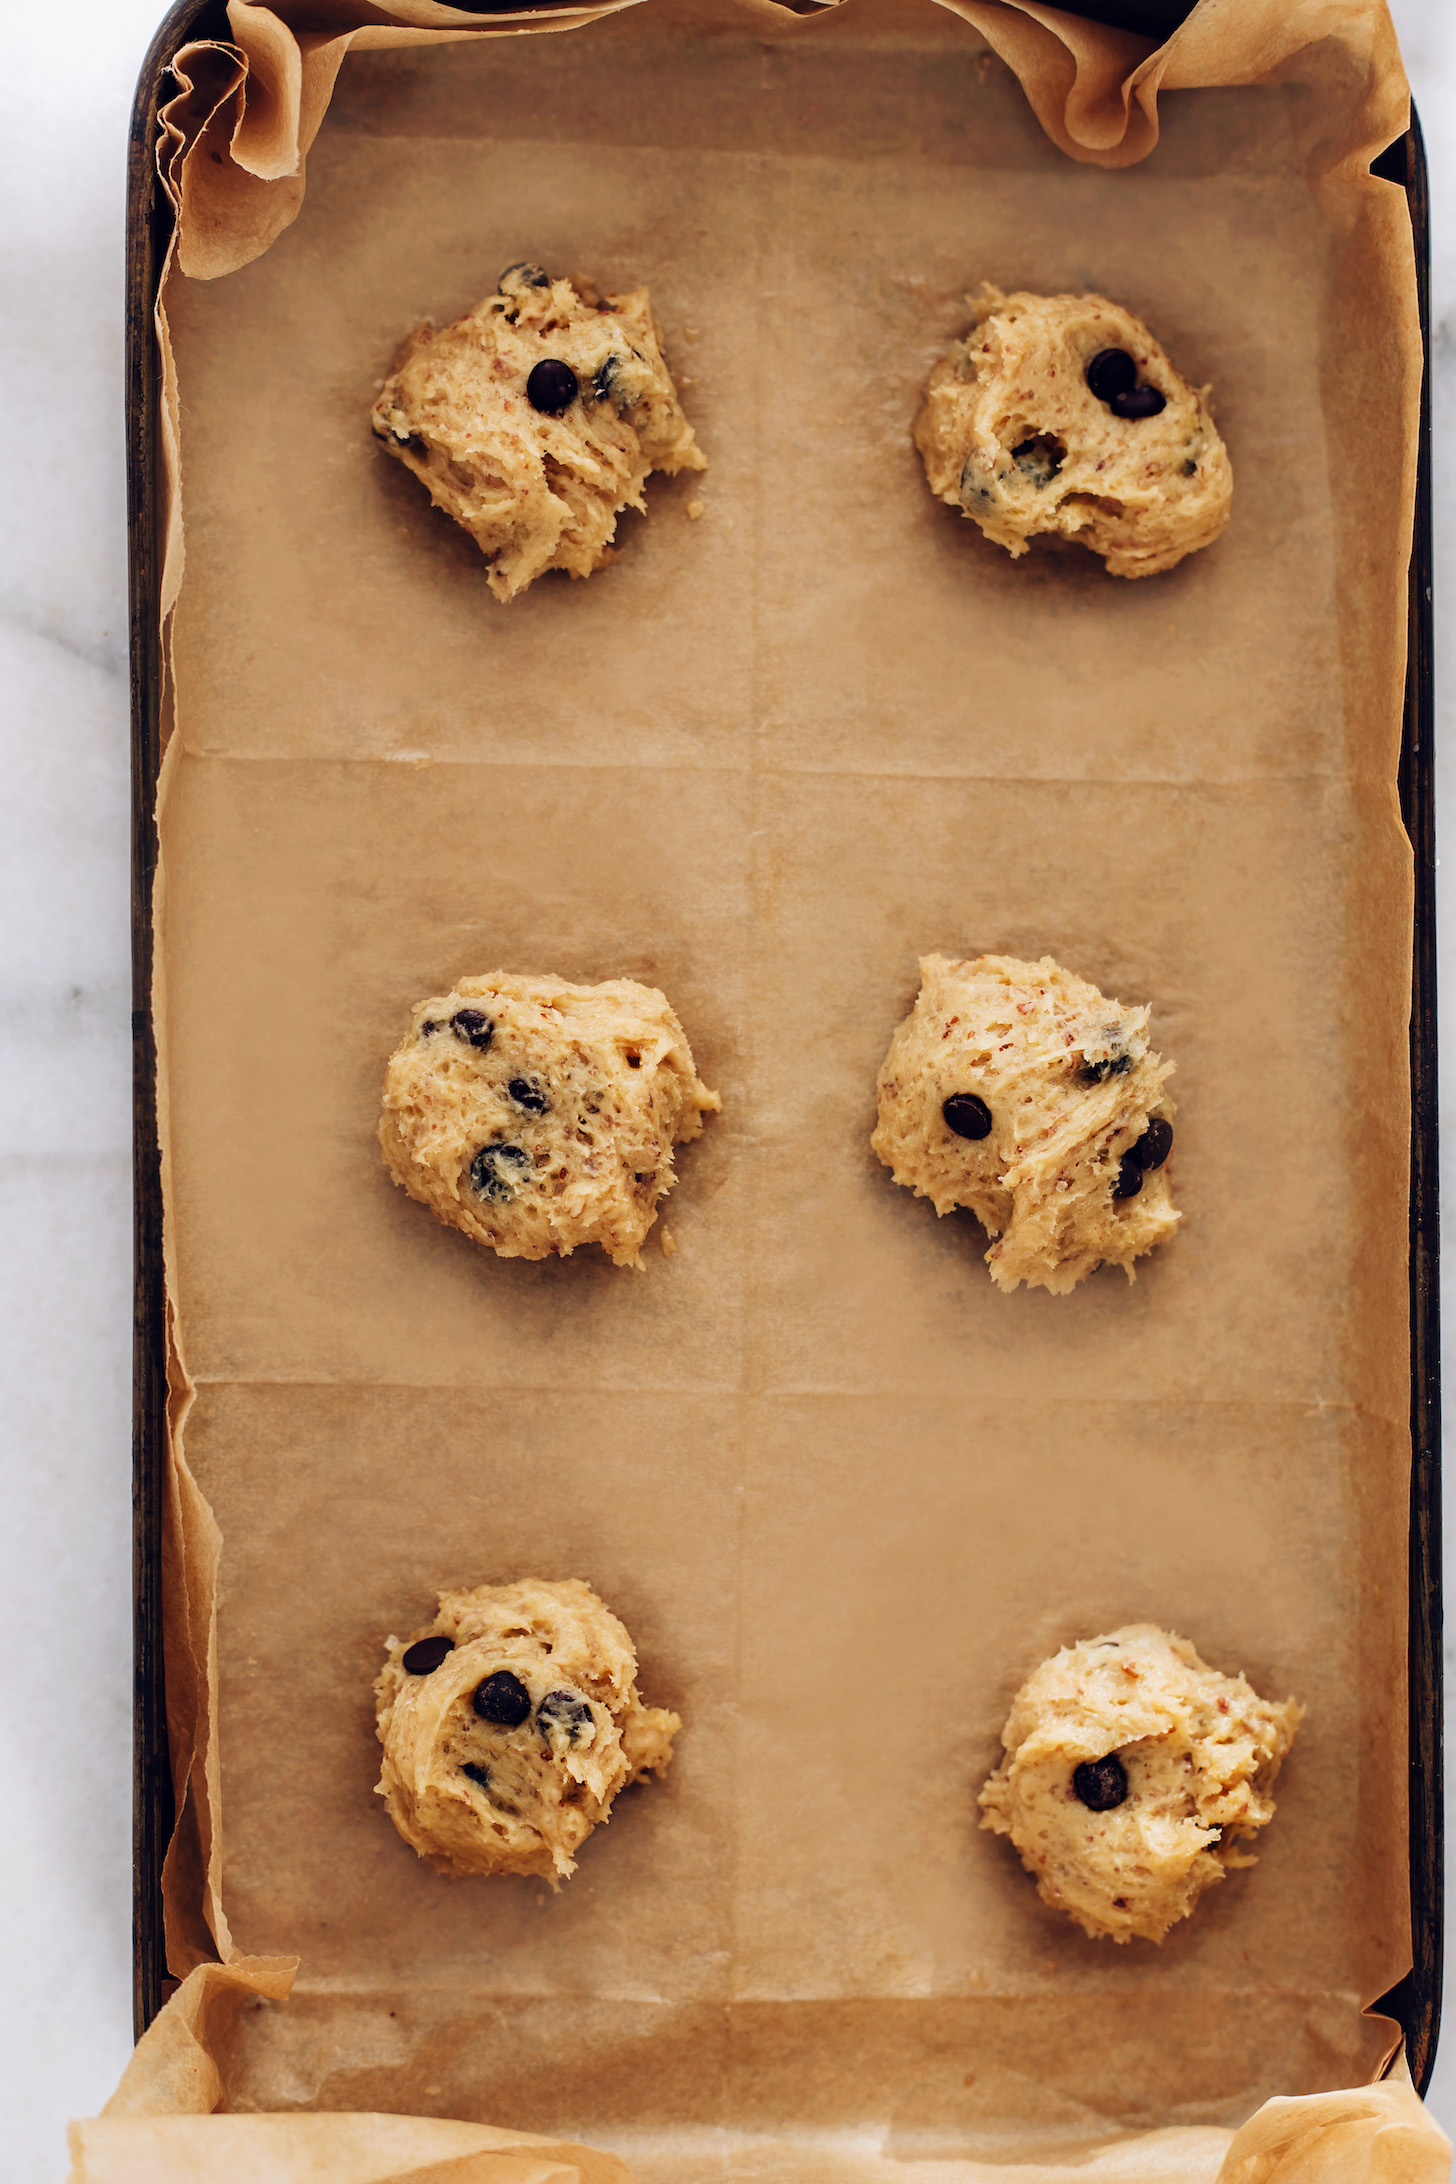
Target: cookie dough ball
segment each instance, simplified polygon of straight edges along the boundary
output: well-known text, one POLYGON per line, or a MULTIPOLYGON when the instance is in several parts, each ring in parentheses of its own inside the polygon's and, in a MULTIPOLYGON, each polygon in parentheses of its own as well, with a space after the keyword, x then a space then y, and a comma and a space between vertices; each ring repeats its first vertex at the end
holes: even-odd
POLYGON ((1002 1736, 1006 1754, 980 1793, 982 1826, 1010 1837, 1045 1903, 1066 1911, 1089 1936, 1160 1941, 1229 1870, 1257 1863, 1247 1846, 1276 1811, 1270 1792, 1304 1711, 1295 1701, 1261 1700, 1242 1675, 1227 1676, 1207 1666, 1190 1643, 1151 1624, 1133 1624, 1063 1649, 1037 1669, 1018 1693, 1002 1736))
POLYGON ((674 1186, 673 1147, 700 1134, 703 1114, 721 1108, 720 1097, 700 1083, 682 1027, 662 993, 623 979, 583 988, 550 976, 497 974, 461 980, 453 992, 417 1004, 411 1030, 388 1062, 379 1138, 393 1180, 443 1220, 505 1257, 543 1258, 597 1242, 616 1263, 641 1268, 641 1244, 657 1217, 658 1201, 674 1186))
POLYGON ((400 1835, 440 1871, 570 1877, 579 1847, 597 1824, 606 1822, 617 1793, 648 1774, 664 1775, 681 1722, 675 1713, 643 1706, 636 1691, 636 1656, 628 1632, 586 1583, 532 1580, 441 1594, 436 1619, 404 1640, 387 1639, 388 1660, 375 1685, 382 1766, 378 1790, 400 1835))
POLYGON ((1053 532, 1077 539, 1102 557, 1113 575, 1135 577, 1158 573, 1217 538, 1229 520, 1232 486, 1231 463, 1210 415, 1207 390, 1188 387, 1142 321, 1101 296, 1004 295, 988 283, 973 306, 977 323, 932 371, 913 433, 933 492, 974 520, 988 538, 1020 557, 1034 533, 1053 532))
POLYGON ((548 569, 584 578, 610 558, 618 514, 626 506, 645 511, 643 488, 649 473, 704 469, 707 462, 681 409, 646 288, 601 297, 588 282, 552 279, 539 268, 520 264, 502 275, 498 291, 464 318, 439 331, 427 320, 407 339, 371 412, 372 428, 384 446, 423 482, 435 503, 471 534, 490 563, 488 583, 499 600, 508 600, 548 569))
POLYGON ((1065 1294, 1103 1262, 1118 1264, 1134 1279, 1132 1261, 1171 1234, 1179 1220, 1165 1166, 1171 1149, 1173 1105, 1162 1089, 1175 1068, 1148 1048, 1148 1008, 1125 1008, 1046 957, 1036 962, 994 955, 961 962, 931 954, 921 960, 922 987, 913 1011, 897 1028, 878 1078, 878 1124, 870 1142, 897 1182, 932 1201, 938 1214, 968 1208, 996 1240, 985 1256, 996 1284, 1009 1292, 1021 1282, 1065 1294))

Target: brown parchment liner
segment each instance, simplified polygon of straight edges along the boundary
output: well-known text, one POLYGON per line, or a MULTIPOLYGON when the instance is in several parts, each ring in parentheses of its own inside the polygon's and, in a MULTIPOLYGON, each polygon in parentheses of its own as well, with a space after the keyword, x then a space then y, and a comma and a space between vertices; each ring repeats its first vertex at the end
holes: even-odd
POLYGON ((1367 165, 1406 124, 1408 95, 1383 6, 1203 1, 1162 48, 1035 5, 858 0, 803 20, 764 0, 465 18, 439 6, 229 6, 231 42, 183 49, 158 156, 180 221, 157 309, 171 494, 164 594, 174 716, 161 787, 157 1005, 173 1376, 166 1675, 179 1823, 165 1878, 170 1962, 183 1981, 102 2120, 75 2128, 78 2177, 619 2175, 623 2151, 640 2174, 884 2175, 886 2162, 1252 2179, 1319 2168, 1433 2177, 1450 2151, 1387 2065, 1391 2028, 1360 2013, 1408 1967, 1404 1778, 1408 857, 1394 796, 1420 352, 1406 205, 1367 165), (976 1233, 896 1194, 867 1151, 875 1063, 932 947, 1054 950, 1109 991, 1147 1000, 1179 1072, 1181 1237, 1130 1289, 1106 1273, 1068 1300, 995 1297, 976 1233), (391 1193, 371 1143, 379 1072, 411 999, 495 963, 662 983, 726 1112, 683 1161, 670 1265, 497 1267, 391 1193), (379 464, 359 421, 392 342, 418 312, 464 309, 522 249, 649 282, 711 462, 698 526, 667 486, 608 574, 494 609, 472 549, 379 464), (1057 1642, 1148 1613, 1310 1710, 1263 1859, 1159 1953, 1099 1949, 1066 1930, 971 1814, 1012 1689, 1057 1642), (626 1801, 569 1893, 449 1888, 419 1868, 373 1807, 368 1687, 382 1634, 428 1615, 436 1588, 526 1570, 590 1577, 634 1629, 648 1692, 689 1722, 670 1784, 626 1801), (1012 567, 924 492, 905 434, 925 368, 983 273, 1008 285, 1101 286, 1144 313, 1191 376, 1212 378, 1239 485, 1229 538, 1167 579, 1119 587, 1073 549, 1012 567), (1157 157, 1160 94, 1190 90, 1157 157))

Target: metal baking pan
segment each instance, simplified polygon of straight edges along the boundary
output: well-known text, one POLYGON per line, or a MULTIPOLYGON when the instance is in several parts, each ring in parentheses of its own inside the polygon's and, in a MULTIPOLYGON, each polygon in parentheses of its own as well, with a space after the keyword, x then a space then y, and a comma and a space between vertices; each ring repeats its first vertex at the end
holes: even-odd
MULTIPOLYGON (((154 165, 158 107, 170 93, 169 58, 188 39, 229 37, 223 0, 177 0, 156 35, 141 72, 130 133, 127 232, 127 417, 132 685, 132 844, 134 1139, 134 2013, 139 2036, 169 1993, 159 1880, 173 1818, 163 1685, 161 1556, 168 1394, 161 1181, 157 1131, 156 1058, 151 1002, 156 836, 153 821, 162 745, 163 686, 158 625, 162 484, 153 306, 172 216, 154 165)), ((1376 2006, 1401 2023, 1417 2089, 1430 2082, 1439 2020, 1442 1963, 1441 1570, 1432 608, 1429 384, 1423 389, 1409 601, 1409 639, 1399 783, 1402 814, 1414 851, 1415 907, 1410 1053, 1412 1097, 1409 1284, 1412 1454, 1409 1550, 1409 1784, 1412 1969, 1376 2006)), ((1375 161, 1375 172, 1405 188, 1414 235, 1422 337, 1429 350, 1427 173, 1419 126, 1413 115, 1410 130, 1375 161)), ((1166 35, 1190 11, 1177 0, 1072 0, 1073 12, 1153 36, 1166 35)))

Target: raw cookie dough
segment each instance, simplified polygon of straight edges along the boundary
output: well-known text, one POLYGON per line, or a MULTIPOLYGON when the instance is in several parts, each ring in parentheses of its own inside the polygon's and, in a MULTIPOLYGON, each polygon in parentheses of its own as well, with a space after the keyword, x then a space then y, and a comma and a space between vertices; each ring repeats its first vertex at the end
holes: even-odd
POLYGON ((636 1654, 626 1629, 584 1581, 527 1581, 443 1593, 435 1619, 405 1640, 387 1639, 388 1659, 376 1683, 378 1737, 384 1749, 378 1789, 400 1835, 444 1874, 505 1873, 566 1878, 575 1870, 575 1854, 596 1824, 607 1821, 616 1793, 648 1774, 664 1775, 681 1722, 675 1713, 643 1706, 636 1692, 636 1654))
POLYGON ((371 412, 372 428, 385 447, 422 480, 435 502, 472 535, 490 563, 488 585, 505 602, 550 568, 584 578, 610 558, 618 513, 627 505, 645 511, 643 489, 648 473, 704 469, 707 464, 678 402, 646 288, 602 297, 585 281, 553 280, 539 268, 521 264, 502 274, 499 289, 466 317, 439 331, 427 320, 408 338, 371 412))
POLYGON ((1171 1234, 1179 1221, 1164 1164, 1172 1145, 1172 1104, 1162 1088, 1175 1067, 1149 1050, 1147 1007, 1125 1008, 1046 957, 1035 963, 996 955, 958 962, 933 954, 921 960, 922 987, 913 1011, 896 1029, 878 1080, 878 1124, 870 1143, 898 1183, 932 1200, 939 1215, 967 1207, 996 1240, 985 1256, 996 1285, 1010 1292, 1021 1282, 1065 1294, 1102 1262, 1118 1264, 1134 1279, 1132 1261, 1171 1234))
POLYGON ((1158 1942, 1228 1870, 1258 1862, 1245 1846, 1276 1812, 1270 1791, 1304 1712, 1294 1700, 1262 1701, 1241 1675, 1230 1677, 1206 1666, 1190 1643, 1151 1624, 1134 1624, 1063 1649, 1037 1669, 1017 1694, 1002 1736, 1006 1754, 980 1793, 984 1827, 1010 1837, 1045 1902, 1068 1913, 1088 1935, 1124 1942, 1134 1935, 1158 1942))
POLYGON ((987 283, 972 304, 977 323, 932 370, 914 432, 932 491, 973 519, 987 536, 1017 558, 1033 533, 1061 532, 1103 556, 1109 573, 1130 578, 1158 573, 1217 538, 1229 520, 1232 480, 1229 458, 1209 412, 1208 393, 1187 386, 1144 324, 1101 296, 1005 294, 987 283))
POLYGON ((411 1030, 388 1062, 379 1139, 393 1179, 440 1218, 503 1256, 539 1259, 598 1242, 616 1263, 641 1268, 641 1246, 656 1217, 657 1201, 674 1186, 673 1146, 700 1134, 703 1113, 720 1109, 722 1101, 699 1081, 683 1029, 662 993, 623 979, 583 988, 554 977, 497 973, 460 980, 453 993, 417 1004, 411 1030))

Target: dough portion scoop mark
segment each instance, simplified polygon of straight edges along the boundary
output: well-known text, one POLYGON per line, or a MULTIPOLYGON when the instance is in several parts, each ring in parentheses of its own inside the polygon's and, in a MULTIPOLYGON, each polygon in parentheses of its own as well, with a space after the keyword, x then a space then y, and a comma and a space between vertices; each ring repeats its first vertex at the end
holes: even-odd
POLYGON ((1066 1912, 1091 1938, 1162 1940, 1228 1872, 1257 1863, 1248 1845, 1275 1814, 1272 1787, 1303 1716, 1296 1701, 1264 1701, 1241 1675, 1224 1675, 1204 1662, 1189 1641, 1148 1623, 1066 1647, 1035 1670, 1016 1695, 1002 1735, 1004 1757, 979 1794, 983 1827, 1009 1837, 1045 1903, 1066 1912))
POLYGON ((454 994, 423 1001, 387 1068, 379 1138, 393 1180, 443 1220, 504 1257, 566 1256, 583 1244, 599 1243, 616 1263, 641 1267, 641 1247, 674 1183, 674 1147, 699 1135, 703 1117, 722 1103, 699 1079, 681 1025, 661 992, 622 979, 582 988, 556 978, 499 972, 461 981, 454 994), (453 1039, 437 1036, 442 1021, 461 1028, 453 1039))
POLYGON ((609 1817, 616 1794, 638 1780, 666 1773, 680 1721, 674 1713, 644 1705, 637 1693, 635 1652, 621 1623, 581 1580, 528 1580, 441 1595, 434 1628, 387 1643, 387 1659, 376 1686, 378 1736, 383 1750, 378 1790, 400 1835, 442 1872, 540 1874, 554 1884, 574 1871, 576 1853, 592 1831, 609 1817), (448 1649, 428 1677, 410 1673, 405 1657, 444 1638, 448 1649))
POLYGON ((496 292, 455 324, 438 330, 426 320, 407 338, 371 412, 371 426, 382 447, 414 473, 436 504, 472 536, 485 559, 491 593, 506 602, 548 570, 585 578, 611 560, 618 516, 628 506, 645 513, 644 486, 649 475, 705 468, 705 459, 679 403, 646 288, 602 297, 588 281, 554 280, 539 266, 508 267, 496 292))
POLYGON ((1233 472, 1207 402, 1209 391, 1187 385, 1142 322, 1103 296, 1005 294, 988 283, 971 303, 977 323, 932 369, 913 432, 932 492, 974 520, 988 538, 1019 558, 1035 534, 1058 533, 1101 555, 1110 574, 1129 578, 1156 574, 1214 541, 1229 521, 1233 472))
POLYGON ((1164 1087, 1174 1067, 1149 1049, 1147 1008, 1126 1009, 1046 956, 1038 962, 988 956, 959 962, 939 955, 921 959, 921 995, 893 1037, 878 1078, 878 1120, 871 1144, 898 1184, 932 1200, 938 1214, 968 1209, 995 1238, 985 1256, 995 1282, 1008 1291, 1022 1282, 1064 1294, 1102 1263, 1120 1264, 1131 1278, 1133 1261, 1173 1234, 1179 1219, 1168 1175, 1158 1173, 1172 1147, 1171 1102, 1164 1087), (1164 1148, 1161 1162, 1132 1156, 1144 1139, 1164 1148))

